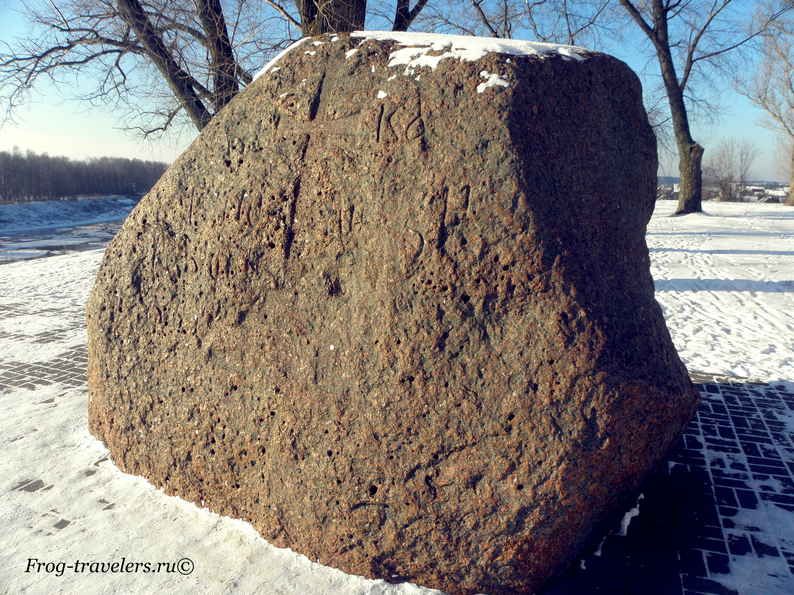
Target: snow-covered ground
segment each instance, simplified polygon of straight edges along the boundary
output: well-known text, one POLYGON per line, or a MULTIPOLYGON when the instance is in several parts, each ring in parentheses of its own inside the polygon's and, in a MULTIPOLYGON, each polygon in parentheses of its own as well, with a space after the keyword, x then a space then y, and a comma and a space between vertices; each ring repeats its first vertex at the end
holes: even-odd
MULTIPOLYGON (((436 592, 410 584, 394 585, 347 575, 266 543, 244 522, 224 518, 176 498, 165 496, 142 479, 120 473, 108 459, 108 451, 87 432, 86 421, 86 389, 72 369, 84 360, 83 307, 103 252, 97 250, 0 265, 0 486, 0 593, 191 593, 255 593, 292 595, 415 594, 436 592), (25 376, 33 369, 51 381, 37 386, 25 376), (157 562, 172 563, 156 572, 157 562), (135 563, 152 563, 148 571, 135 563)), ((657 291, 676 345, 690 369, 794 384, 794 209, 778 205, 706 204, 708 214, 670 218, 674 203, 660 202, 647 233, 657 291)), ((746 595, 757 595, 752 568, 724 576, 724 581, 746 595)), ((780 533, 791 516, 781 513, 750 519, 780 533)), ((794 540, 794 527, 783 538, 794 540)))
POLYGON ((689 369, 761 380, 794 382, 794 209, 785 205, 706 202, 705 213, 671 218, 675 201, 659 201, 648 228, 647 241, 650 252, 657 299, 661 304, 676 347, 689 369))

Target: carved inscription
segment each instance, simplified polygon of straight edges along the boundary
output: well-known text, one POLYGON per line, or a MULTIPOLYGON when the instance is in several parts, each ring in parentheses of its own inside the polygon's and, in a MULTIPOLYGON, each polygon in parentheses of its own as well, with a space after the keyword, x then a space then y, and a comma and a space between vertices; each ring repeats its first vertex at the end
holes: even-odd
POLYGON ((401 273, 404 279, 408 279, 414 275, 418 269, 418 262, 423 252, 425 244, 425 239, 422 233, 410 227, 406 227, 402 232, 398 232, 398 236, 400 260, 401 273))
POLYGON ((418 101, 415 105, 382 105, 376 116, 375 139, 377 143, 386 143, 424 139, 425 128, 421 113, 421 105, 418 101))
MULTIPOLYGON (((400 103, 374 102, 364 107, 349 106, 342 114, 326 114, 323 105, 324 76, 318 75, 315 79, 304 81, 305 89, 280 96, 276 102, 272 122, 272 132, 286 141, 274 140, 275 161, 262 165, 268 167, 268 179, 278 178, 278 171, 298 173, 287 191, 274 202, 272 197, 264 196, 252 191, 225 196, 218 222, 247 230, 262 229, 281 230, 281 241, 270 238, 266 245, 268 249, 280 250, 283 265, 279 280, 278 287, 284 282, 283 275, 294 248, 301 189, 301 172, 305 163, 316 150, 332 168, 342 174, 356 167, 357 155, 346 144, 335 139, 367 137, 381 144, 410 142, 419 140, 424 143, 425 128, 419 95, 400 103)), ((357 213, 353 198, 343 191, 332 196, 334 216, 331 227, 343 250, 348 246, 347 237, 353 233, 357 213)), ((238 263, 229 255, 210 253, 202 259, 208 278, 215 280, 258 269, 258 259, 238 258, 238 263)), ((425 236, 418 230, 407 228, 398 233, 402 258, 401 267, 403 275, 412 276, 425 246, 425 236)), ((444 203, 438 218, 439 225, 431 240, 442 250, 446 236, 446 226, 455 223, 449 220, 448 211, 465 211, 468 206, 468 189, 463 197, 445 187, 438 196, 444 203)), ((241 163, 245 148, 238 140, 227 136, 226 167, 234 168, 241 163)), ((192 201, 187 210, 190 223, 195 225, 203 209, 195 208, 192 201)), ((193 258, 193 266, 197 269, 199 264, 193 258)))
POLYGON ((430 240, 440 252, 444 252, 448 238, 454 232, 454 227, 460 224, 469 215, 470 195, 470 187, 466 185, 451 187, 443 183, 441 190, 428 193, 425 203, 425 208, 430 210, 437 222, 436 226, 430 235, 430 240))

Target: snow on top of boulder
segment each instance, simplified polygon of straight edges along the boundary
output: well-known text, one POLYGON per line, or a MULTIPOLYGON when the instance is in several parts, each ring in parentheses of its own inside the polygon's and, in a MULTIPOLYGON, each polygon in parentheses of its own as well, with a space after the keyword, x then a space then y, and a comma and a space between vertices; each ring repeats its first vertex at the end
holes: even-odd
MULTIPOLYGON (((401 47, 391 51, 388 67, 405 66, 404 74, 413 74, 416 69, 422 67, 436 68, 441 61, 451 58, 468 61, 477 61, 489 53, 537 56, 541 57, 559 55, 565 59, 581 61, 586 59, 587 50, 581 47, 521 40, 427 33, 382 31, 357 31, 349 34, 355 38, 394 41, 401 47)), ((278 54, 255 75, 254 80, 266 73, 285 55, 311 38, 302 38, 278 54)), ((338 35, 333 35, 330 42, 339 41, 338 35)), ((346 53, 347 58, 352 56, 356 50, 351 50, 346 53)), ((490 83, 489 87, 499 83, 490 83)), ((314 45, 319 45, 315 40, 314 45)))
POLYGON ((253 78, 254 81, 266 73, 284 56, 291 51, 310 39, 309 37, 305 37, 300 39, 286 48, 280 52, 263 67, 253 78))
POLYGON ((434 69, 443 59, 454 58, 467 61, 477 61, 489 53, 541 56, 559 55, 566 59, 585 60, 585 48, 555 44, 508 39, 410 32, 374 31, 359 31, 350 33, 351 37, 367 39, 396 41, 399 45, 407 47, 391 51, 388 67, 406 65, 405 73, 410 74, 418 67, 426 66, 434 69))

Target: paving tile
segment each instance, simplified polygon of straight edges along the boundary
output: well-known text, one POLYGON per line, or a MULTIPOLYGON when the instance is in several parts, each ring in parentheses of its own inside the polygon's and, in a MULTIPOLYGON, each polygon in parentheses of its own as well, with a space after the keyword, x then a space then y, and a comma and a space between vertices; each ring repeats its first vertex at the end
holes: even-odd
POLYGON ((730 553, 739 556, 747 555, 753 553, 751 542, 748 536, 744 534, 728 534, 728 546, 730 553))
POLYGON ((706 560, 709 572, 711 575, 720 574, 730 574, 729 559, 728 555, 719 553, 709 552, 706 555, 706 560))

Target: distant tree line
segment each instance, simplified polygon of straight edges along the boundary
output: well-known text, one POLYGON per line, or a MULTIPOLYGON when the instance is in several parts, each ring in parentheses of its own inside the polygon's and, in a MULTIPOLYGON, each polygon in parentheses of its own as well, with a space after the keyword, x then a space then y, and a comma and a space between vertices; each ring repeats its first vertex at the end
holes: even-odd
POLYGON ((0 151, 0 202, 10 202, 59 199, 84 195, 110 194, 115 195, 141 194, 149 190, 167 168, 166 163, 123 158, 102 157, 82 161, 72 160, 66 157, 55 157, 30 151, 23 153, 16 148, 11 152, 0 151))

